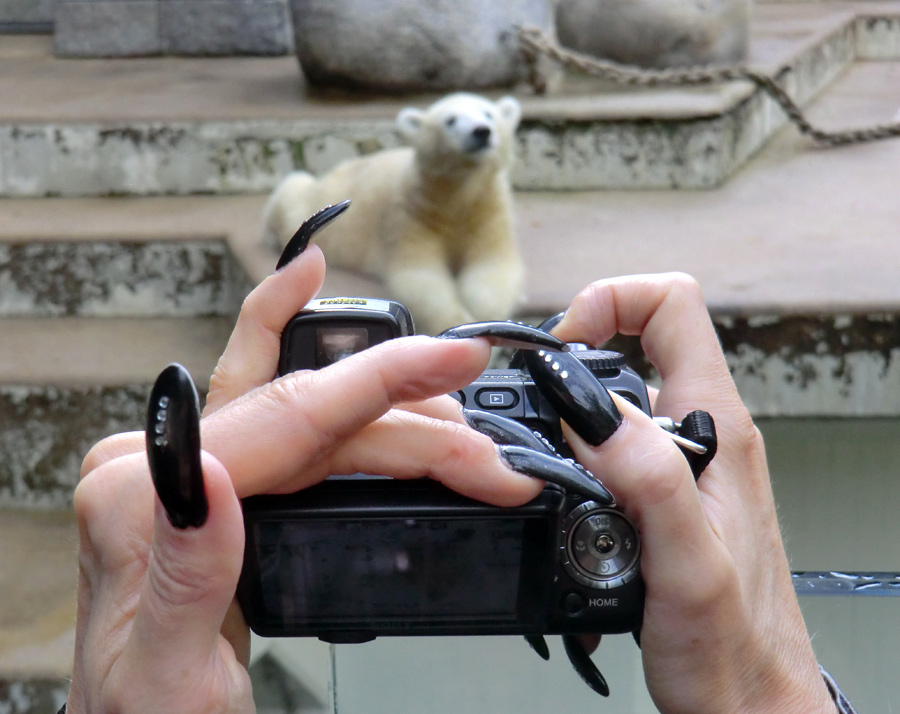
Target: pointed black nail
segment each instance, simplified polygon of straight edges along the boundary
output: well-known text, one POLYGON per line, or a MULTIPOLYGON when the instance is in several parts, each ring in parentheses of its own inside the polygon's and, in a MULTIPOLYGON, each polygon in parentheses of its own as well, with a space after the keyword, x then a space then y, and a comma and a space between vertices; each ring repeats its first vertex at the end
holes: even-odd
POLYGON ((180 529, 197 528, 205 524, 208 514, 208 506, 203 479, 200 455, 199 399, 193 381, 185 368, 177 363, 165 368, 158 378, 151 392, 147 415, 146 443, 151 474, 156 491, 172 525, 180 529))
POLYGON ((552 316, 547 318, 538 325, 538 328, 544 331, 549 332, 560 323, 566 314, 566 311, 562 311, 552 316))
MULTIPOLYGON (((541 330, 549 333, 563 318, 567 312, 563 311, 546 319, 536 327, 541 330)), ((523 355, 524 351, 520 350, 512 355, 509 364, 509 369, 524 369, 523 355)))
POLYGON ((336 204, 328 206, 307 219, 300 227, 285 247, 276 267, 276 272, 305 251, 312 236, 318 231, 346 210, 352 202, 348 199, 336 204))
POLYGON ((589 687, 602 696, 608 697, 610 692, 607 682, 591 659, 578 636, 569 634, 562 637, 565 650, 574 669, 589 687))
POLYGON ((598 446, 611 436, 619 427, 623 418, 607 390, 585 365, 571 353, 550 353, 539 351, 524 354, 524 362, 536 385, 562 419, 566 421, 580 437, 593 446, 598 446))
POLYGON ((475 430, 488 436, 495 443, 499 445, 517 445, 541 452, 551 456, 558 456, 557 451, 548 441, 537 433, 520 422, 489 412, 463 408, 462 413, 468 425, 475 430))
POLYGON ((501 445, 499 449, 500 456, 513 470, 563 487, 567 492, 591 499, 604 506, 615 506, 615 500, 612 494, 584 468, 574 462, 519 446, 509 445, 501 445))
POLYGON ((524 635, 525 640, 531 647, 543 660, 548 661, 550 657, 549 648, 544 637, 541 635, 524 635))
POLYGON ((462 325, 448 329, 437 335, 438 338, 451 339, 461 339, 479 337, 486 337, 494 347, 508 347, 529 350, 542 349, 556 351, 568 351, 568 345, 557 338, 535 327, 509 321, 489 321, 462 325))

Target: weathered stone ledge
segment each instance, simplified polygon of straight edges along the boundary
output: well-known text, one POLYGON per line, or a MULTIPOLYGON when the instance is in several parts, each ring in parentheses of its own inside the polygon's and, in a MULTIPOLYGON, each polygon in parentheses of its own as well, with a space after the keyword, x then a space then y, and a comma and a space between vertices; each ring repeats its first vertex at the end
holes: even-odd
MULTIPOLYGON (((900 416, 900 313, 867 313, 861 314, 800 316, 795 315, 715 316, 714 322, 731 371, 742 398, 754 417, 828 417, 843 418, 900 416)), ((655 374, 646 362, 636 340, 617 338, 612 345, 629 355, 629 362, 650 379, 655 380, 655 374)))
MULTIPOLYGON (((284 174, 296 167, 318 173, 347 158, 400 144, 390 117, 363 119, 354 111, 352 119, 335 119, 145 120, 101 122, 12 121, 0 127, 0 196, 176 195, 214 193, 264 193, 270 191, 284 174)), ((719 185, 749 158, 786 121, 782 112, 769 97, 743 83, 721 87, 626 91, 591 85, 577 88, 574 94, 526 98, 514 184, 521 189, 706 188, 719 185)), ((855 15, 843 8, 825 21, 819 17, 806 28, 795 29, 798 38, 791 46, 771 25, 778 51, 759 67, 773 73, 799 104, 807 103, 856 59, 896 60, 900 55, 900 16, 855 15)))
POLYGON ((0 241, 0 317, 21 316, 32 317, 83 316, 186 317, 236 314, 250 286, 248 279, 224 240, 181 240, 147 241, 124 238, 120 240, 42 240, 0 241))

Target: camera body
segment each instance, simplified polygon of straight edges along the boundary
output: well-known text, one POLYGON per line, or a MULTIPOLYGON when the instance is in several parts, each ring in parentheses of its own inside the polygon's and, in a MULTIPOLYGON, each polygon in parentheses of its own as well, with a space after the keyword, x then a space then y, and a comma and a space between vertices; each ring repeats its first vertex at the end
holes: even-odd
MULTIPOLYGON (((430 479, 396 480, 376 475, 333 476, 318 485, 291 495, 256 496, 243 500, 246 537, 245 562, 237 593, 248 625, 262 636, 315 636, 330 642, 365 642, 378 636, 606 633, 632 632, 640 628, 645 591, 640 574, 640 539, 636 528, 619 509, 601 506, 550 483, 528 504, 512 508, 491 506, 460 495, 430 479)), ((399 302, 359 298, 317 299, 290 321, 283 334, 279 375, 299 369, 317 369, 379 342, 412 333, 412 320, 399 302)), ((569 455, 557 416, 524 369, 487 370, 479 379, 453 395, 467 407, 490 411, 519 421, 542 434, 562 455, 569 455)), ((650 412, 646 386, 618 354, 571 346, 606 387, 650 412)))

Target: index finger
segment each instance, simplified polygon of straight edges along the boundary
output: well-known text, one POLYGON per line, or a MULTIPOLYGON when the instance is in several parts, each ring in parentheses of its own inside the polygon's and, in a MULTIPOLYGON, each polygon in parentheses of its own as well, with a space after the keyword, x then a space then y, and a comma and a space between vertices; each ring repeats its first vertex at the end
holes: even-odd
POLYGON ((358 353, 318 371, 294 372, 260 388, 203 419, 203 446, 221 461, 231 475, 239 497, 276 490, 289 480, 296 490, 312 484, 301 482, 304 463, 322 458, 348 438, 386 413, 396 403, 426 399, 450 392, 469 383, 482 372, 489 359, 490 345, 482 339, 444 340, 420 336, 392 340, 358 353))

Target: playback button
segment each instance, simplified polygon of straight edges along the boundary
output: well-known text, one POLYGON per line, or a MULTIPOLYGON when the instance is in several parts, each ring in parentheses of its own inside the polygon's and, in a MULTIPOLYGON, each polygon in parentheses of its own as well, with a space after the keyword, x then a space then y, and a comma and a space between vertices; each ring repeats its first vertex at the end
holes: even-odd
POLYGON ((504 410, 513 408, 519 403, 519 396, 517 392, 512 389, 506 388, 493 387, 480 389, 475 396, 475 400, 479 407, 486 410, 504 410))

